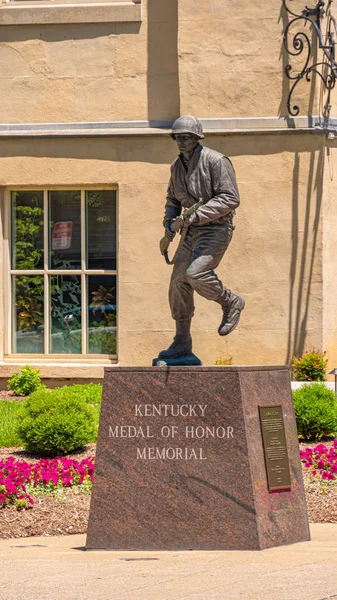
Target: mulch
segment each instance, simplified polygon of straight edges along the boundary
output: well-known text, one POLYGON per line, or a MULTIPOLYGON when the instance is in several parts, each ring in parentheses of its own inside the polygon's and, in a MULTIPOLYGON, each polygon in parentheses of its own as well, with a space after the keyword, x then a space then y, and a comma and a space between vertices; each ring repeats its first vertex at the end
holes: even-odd
MULTIPOLYGON (((82 494, 78 488, 69 488, 54 496, 38 495, 34 497, 35 503, 32 507, 19 511, 13 506, 9 505, 4 508, 0 509, 0 539, 16 538, 36 536, 44 536, 86 533, 88 521, 90 504, 90 494, 82 494)), ((35 463, 39 461, 40 457, 32 455, 20 448, 0 448, 0 459, 12 456, 17 460, 23 460, 35 463)), ((66 457, 79 461, 86 458, 95 456, 96 444, 88 444, 83 451, 71 453, 66 457)))
POLYGON ((0 400, 17 401, 22 402, 25 398, 25 396, 15 396, 13 392, 12 391, 4 390, 0 390, 0 400))

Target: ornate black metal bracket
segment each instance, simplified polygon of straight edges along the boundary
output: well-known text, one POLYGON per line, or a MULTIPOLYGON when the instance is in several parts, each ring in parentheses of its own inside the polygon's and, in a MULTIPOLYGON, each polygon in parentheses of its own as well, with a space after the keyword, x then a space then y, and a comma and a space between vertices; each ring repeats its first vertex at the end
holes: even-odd
POLYGON ((306 82, 311 82, 311 75, 314 73, 320 77, 324 86, 327 91, 327 101, 324 107, 324 116, 328 121, 331 109, 330 99, 332 90, 336 84, 337 74, 337 64, 335 61, 335 35, 337 38, 337 28, 336 21, 331 13, 331 7, 333 0, 328 0, 326 9, 324 0, 319 0, 314 8, 305 7, 299 15, 290 10, 287 4, 290 0, 282 0, 285 9, 292 18, 289 22, 285 29, 284 36, 284 46, 289 55, 298 57, 303 54, 303 68, 295 73, 292 65, 288 64, 285 68, 285 73, 288 79, 293 82, 289 92, 287 103, 288 111, 291 116, 297 116, 300 111, 300 107, 296 104, 292 104, 292 96, 295 89, 299 82, 305 78, 306 82), (323 52, 322 60, 309 64, 312 57, 312 42, 311 38, 306 31, 297 31, 292 38, 290 32, 296 22, 296 26, 309 24, 318 39, 319 47, 323 52), (323 35, 322 28, 322 21, 326 26, 326 31, 323 35))

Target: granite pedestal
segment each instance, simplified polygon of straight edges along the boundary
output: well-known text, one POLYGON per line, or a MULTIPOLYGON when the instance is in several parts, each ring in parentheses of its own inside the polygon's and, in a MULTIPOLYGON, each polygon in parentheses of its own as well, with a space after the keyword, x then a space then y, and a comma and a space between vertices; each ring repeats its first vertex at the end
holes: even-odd
POLYGON ((86 549, 221 550, 252 550, 310 540, 289 374, 287 367, 220 367, 118 367, 105 369, 104 387, 97 448, 96 463, 86 549), (276 426, 282 413, 286 448, 281 449, 276 426), (261 406, 269 432, 269 442, 263 441, 261 426, 261 406), (275 476, 274 485, 269 479, 275 476))

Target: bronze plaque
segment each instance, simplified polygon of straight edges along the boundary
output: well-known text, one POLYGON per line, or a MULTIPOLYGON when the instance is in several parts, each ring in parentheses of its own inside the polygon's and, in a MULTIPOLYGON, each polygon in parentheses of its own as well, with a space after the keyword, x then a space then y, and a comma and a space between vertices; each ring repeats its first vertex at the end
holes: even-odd
POLYGON ((259 406, 259 410, 262 433, 265 461, 267 474, 268 488, 270 492, 284 490, 289 490, 291 486, 289 464, 285 434, 282 407, 281 405, 274 405, 272 406, 259 406))

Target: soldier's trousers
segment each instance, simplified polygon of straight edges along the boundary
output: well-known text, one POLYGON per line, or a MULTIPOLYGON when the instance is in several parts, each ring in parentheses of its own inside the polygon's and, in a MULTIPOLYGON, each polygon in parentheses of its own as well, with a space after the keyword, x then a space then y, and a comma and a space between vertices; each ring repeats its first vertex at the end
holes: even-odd
POLYGON ((194 303, 193 299, 194 291, 206 298, 221 303, 221 297, 225 295, 226 289, 214 271, 219 264, 232 238, 233 226, 227 223, 222 225, 193 226, 189 228, 182 246, 174 264, 169 291, 169 299, 173 320, 183 320, 192 318, 194 313, 194 303))

